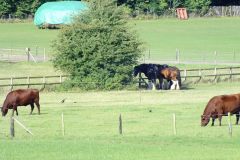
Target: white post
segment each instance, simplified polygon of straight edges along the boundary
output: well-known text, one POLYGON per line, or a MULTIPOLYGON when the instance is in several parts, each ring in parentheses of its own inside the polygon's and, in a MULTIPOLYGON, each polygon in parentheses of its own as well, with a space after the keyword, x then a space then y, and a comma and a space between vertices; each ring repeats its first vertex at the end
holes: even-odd
POLYGON ((30 60, 30 56, 29 51, 30 53, 30 48, 26 47, 25 52, 26 50, 27 59, 28 63, 30 60))
POLYGON ((184 80, 186 81, 187 74, 187 70, 185 68, 184 70, 184 80))
POLYGON ((229 134, 231 138, 232 136, 232 129, 231 116, 230 112, 228 112, 228 120, 229 134))
POLYGON ((62 75, 60 75, 60 77, 59 82, 62 83, 62 75))
POLYGON ((47 77, 43 76, 43 84, 47 83, 46 82, 46 78, 47 77))

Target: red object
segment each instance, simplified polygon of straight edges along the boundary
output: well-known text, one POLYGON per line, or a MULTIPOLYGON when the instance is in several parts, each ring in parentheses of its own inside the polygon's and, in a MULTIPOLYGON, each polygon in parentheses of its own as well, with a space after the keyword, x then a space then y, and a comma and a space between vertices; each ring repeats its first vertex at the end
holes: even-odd
POLYGON ((188 18, 188 17, 187 13, 186 8, 177 8, 176 10, 178 18, 182 20, 187 20, 188 18))

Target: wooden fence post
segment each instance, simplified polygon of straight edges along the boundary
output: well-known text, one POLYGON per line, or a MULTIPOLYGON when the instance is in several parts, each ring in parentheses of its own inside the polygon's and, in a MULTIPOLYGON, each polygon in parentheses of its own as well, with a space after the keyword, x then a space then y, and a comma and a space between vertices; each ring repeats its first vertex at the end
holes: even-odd
POLYGON ((228 120, 229 134, 231 138, 232 136, 232 129, 231 116, 230 112, 228 112, 228 120))
POLYGON ((10 117, 10 132, 11 138, 14 138, 15 136, 14 123, 14 117, 13 119, 14 113, 14 109, 12 109, 12 115, 10 117))
POLYGON ((122 118, 120 113, 119 118, 119 134, 122 135, 122 118))
POLYGON ((187 74, 187 70, 185 68, 184 70, 184 81, 186 81, 187 74))
POLYGON ((202 72, 200 68, 199 71, 199 82, 202 78, 202 72))
POLYGON ((59 82, 62 83, 62 75, 60 75, 60 77, 59 82))
POLYGON ((46 77, 44 75, 43 77, 43 88, 45 88, 46 81, 46 77))
POLYGON ((29 89, 30 85, 30 77, 28 75, 27 80, 27 86, 29 89))
POLYGON ((30 53, 30 48, 26 47, 25 52, 26 50, 27 58, 28 63, 30 60, 30 55, 29 51, 30 53))
POLYGON ((217 83, 217 68, 215 67, 214 71, 215 79, 215 83, 217 83))
POLYGON ((176 124, 176 115, 177 114, 173 113, 173 131, 174 135, 177 135, 176 124))
POLYGON ((232 67, 230 67, 230 72, 229 70, 230 77, 229 78, 232 83, 232 67))
POLYGON ((10 89, 12 92, 13 88, 13 78, 11 76, 10 81, 10 87, 11 87, 10 89))

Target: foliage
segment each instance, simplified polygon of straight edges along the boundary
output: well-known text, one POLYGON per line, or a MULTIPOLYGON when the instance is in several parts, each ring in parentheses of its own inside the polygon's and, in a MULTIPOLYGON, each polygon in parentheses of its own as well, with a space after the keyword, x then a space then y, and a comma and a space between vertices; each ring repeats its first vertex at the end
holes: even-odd
POLYGON ((16 0, 0 0, 0 17, 8 17, 9 14, 18 18, 26 18, 26 16, 30 15, 34 15, 35 12, 40 5, 48 1, 57 1, 55 0, 26 0, 22 1, 16 0))
MULTIPOLYGON (((167 12, 174 12, 174 10, 178 7, 186 7, 190 12, 202 15, 203 14, 208 10, 209 5, 240 5, 240 2, 237 0, 117 0, 117 4, 120 5, 124 5, 128 7, 131 11, 132 15, 141 14, 153 14, 162 15, 166 13, 167 12)), ((0 0, 0 17, 5 16, 6 18, 10 14, 19 18, 27 17, 25 16, 28 15, 34 15, 35 12, 40 5, 46 2, 53 1, 59 1, 57 0, 27 0, 23 1, 13 0, 0 0)), ((89 2, 94 1, 92 0, 83 0, 89 2)))
POLYGON ((71 79, 74 86, 78 86, 85 89, 93 89, 97 88, 102 89, 106 89, 121 88, 131 81, 132 66, 136 64, 141 52, 140 47, 141 44, 137 38, 136 34, 130 30, 124 17, 125 15, 122 7, 117 7, 112 0, 104 0, 100 1, 96 0, 91 3, 90 10, 78 16, 72 24, 63 28, 58 38, 53 45, 56 52, 53 62, 55 67, 71 75, 71 79))
POLYGON ((206 14, 209 8, 209 6, 211 2, 210 0, 186 0, 186 6, 188 6, 189 11, 195 13, 199 15, 203 15, 206 14))

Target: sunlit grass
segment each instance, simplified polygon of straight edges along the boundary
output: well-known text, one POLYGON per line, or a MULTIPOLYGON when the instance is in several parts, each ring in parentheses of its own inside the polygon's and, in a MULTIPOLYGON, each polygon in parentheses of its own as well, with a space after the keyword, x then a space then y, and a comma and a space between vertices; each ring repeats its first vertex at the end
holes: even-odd
MULTIPOLYGON (((238 83, 222 83, 213 85, 207 84, 195 85, 186 90, 176 91, 134 91, 86 92, 40 92, 40 99, 42 115, 37 115, 36 108, 33 115, 29 115, 30 107, 20 107, 18 119, 28 127, 34 133, 34 137, 30 135, 15 123, 16 138, 11 139, 9 133, 9 116, 0 119, 1 159, 72 159, 172 159, 216 159, 215 155, 212 153, 218 150, 220 157, 217 159, 234 159, 240 156, 237 151, 239 147, 238 139, 240 130, 239 126, 233 125, 233 136, 231 139, 228 133, 227 118, 223 117, 223 126, 219 128, 217 120, 215 127, 200 127, 200 117, 206 104, 211 97, 216 95, 223 94, 238 93, 239 90, 238 83), (119 135, 118 128, 118 118, 121 113, 123 121, 123 135, 119 135), (173 134, 172 113, 176 113, 177 135, 173 134), (61 123, 61 114, 64 113, 65 131, 65 136, 62 136, 61 123), (63 98, 67 98, 64 103, 60 103, 63 98), (10 149, 14 146, 13 153, 10 149)), ((5 100, 2 95, 0 101, 5 100)), ((233 124, 236 118, 233 117, 233 124)))

